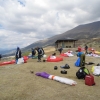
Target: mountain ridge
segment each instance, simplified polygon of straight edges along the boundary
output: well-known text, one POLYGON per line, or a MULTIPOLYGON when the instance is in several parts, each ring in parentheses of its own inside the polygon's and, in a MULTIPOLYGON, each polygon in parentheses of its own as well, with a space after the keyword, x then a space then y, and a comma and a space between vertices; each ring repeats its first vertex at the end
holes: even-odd
POLYGON ((47 44, 50 45, 54 45, 54 44, 56 40, 64 37, 67 38, 68 37, 76 39, 88 39, 100 37, 100 21, 96 21, 98 22, 87 23, 89 24, 83 24, 76 27, 61 34, 53 36, 47 39, 49 40, 45 43, 42 42, 45 40, 41 40, 41 44, 39 41, 37 43, 33 43, 28 46, 24 48, 23 47, 23 51, 25 49, 29 49, 31 47, 42 46, 46 46, 47 44))
POLYGON ((21 48, 23 52, 28 51, 26 50, 31 50, 31 48, 34 48, 38 46, 38 47, 42 47, 51 46, 52 45, 53 47, 56 41, 57 40, 63 38, 69 38, 67 37, 76 39, 80 40, 81 39, 89 39, 96 38, 100 38, 100 21, 96 21, 96 22, 89 23, 76 26, 76 27, 65 32, 61 34, 60 34, 47 38, 46 39, 35 42, 23 48, 21 48))

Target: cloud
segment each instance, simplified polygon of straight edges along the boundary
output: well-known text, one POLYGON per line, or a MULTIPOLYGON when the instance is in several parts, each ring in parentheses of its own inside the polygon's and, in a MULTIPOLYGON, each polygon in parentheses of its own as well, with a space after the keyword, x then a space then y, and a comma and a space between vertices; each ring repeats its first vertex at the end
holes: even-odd
POLYGON ((18 46, 19 46, 22 48, 26 46, 39 40, 45 39, 55 35, 60 34, 81 24, 87 23, 100 20, 100 14, 99 10, 100 8, 99 3, 100 5, 100 0, 77 0, 0 0, 0 43, 1 41, 0 46, 2 48, 8 49, 15 48, 18 46))

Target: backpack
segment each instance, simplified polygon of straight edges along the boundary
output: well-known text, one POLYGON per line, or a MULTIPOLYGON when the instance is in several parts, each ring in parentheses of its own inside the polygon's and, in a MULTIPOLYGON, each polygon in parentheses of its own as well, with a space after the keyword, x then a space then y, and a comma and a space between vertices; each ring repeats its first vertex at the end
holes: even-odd
POLYGON ((35 55, 36 53, 37 52, 33 49, 32 51, 32 55, 35 55))
POLYGON ((76 73, 77 78, 80 79, 85 79, 85 76, 90 74, 88 69, 84 67, 81 67, 76 73))
POLYGON ((44 50, 41 48, 40 47, 38 51, 40 55, 44 55, 44 50))
POLYGON ((70 66, 67 64, 64 65, 66 66, 59 66, 62 68, 66 69, 70 69, 70 66))

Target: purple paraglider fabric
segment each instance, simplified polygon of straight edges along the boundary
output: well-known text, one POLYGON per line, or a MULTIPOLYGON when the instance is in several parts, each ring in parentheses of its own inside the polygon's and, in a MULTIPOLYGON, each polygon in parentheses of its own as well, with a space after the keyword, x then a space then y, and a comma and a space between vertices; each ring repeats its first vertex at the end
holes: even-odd
POLYGON ((50 74, 49 74, 45 72, 39 72, 35 74, 38 76, 40 76, 44 78, 49 78, 50 74))
POLYGON ((57 76, 51 75, 45 72, 38 72, 34 75, 40 76, 44 78, 53 80, 63 83, 68 84, 74 86, 77 84, 75 81, 67 78, 57 76))

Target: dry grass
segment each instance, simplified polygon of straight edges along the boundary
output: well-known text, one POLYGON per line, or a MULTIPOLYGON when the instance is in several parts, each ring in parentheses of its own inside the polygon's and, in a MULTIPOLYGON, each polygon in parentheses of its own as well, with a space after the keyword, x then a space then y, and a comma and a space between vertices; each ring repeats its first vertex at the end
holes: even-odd
POLYGON ((55 47, 51 46, 44 48, 44 50, 46 53, 50 52, 55 51, 55 47))
MULTIPOLYGON (((96 84, 95 86, 89 86, 85 85, 84 80, 78 80, 76 77, 76 72, 79 68, 74 66, 74 64, 77 58, 75 55, 74 57, 70 57, 64 58, 65 59, 61 62, 54 63, 46 62, 37 62, 37 59, 29 59, 27 63, 18 65, 14 64, 12 65, 8 65, 0 67, 0 100, 99 100, 100 98, 100 93, 99 95, 100 89, 100 77, 94 76, 96 84), (66 85, 56 81, 51 80, 36 76, 35 73, 37 72, 47 72, 47 73, 55 75, 64 77, 75 80, 77 83, 77 85, 75 86, 66 85), (68 74, 62 74, 59 72, 63 69, 60 68, 61 65, 65 65, 66 63, 70 65, 70 67, 72 68, 68 69, 67 68, 68 74), (56 65, 58 66, 58 70, 54 70, 54 66, 56 65), (34 74, 30 73, 30 71, 34 71, 34 74)), ((96 63, 96 64, 100 62, 100 58, 88 57, 86 57, 86 62, 92 61, 92 62, 96 63)), ((60 54, 56 51, 52 51, 50 48, 50 52, 47 52, 47 55, 49 55, 55 52, 56 52, 58 56, 60 54)), ((91 69, 92 65, 87 65, 89 66, 85 66, 90 70, 91 73, 91 69)), ((66 50, 62 51, 65 52, 66 50)))

